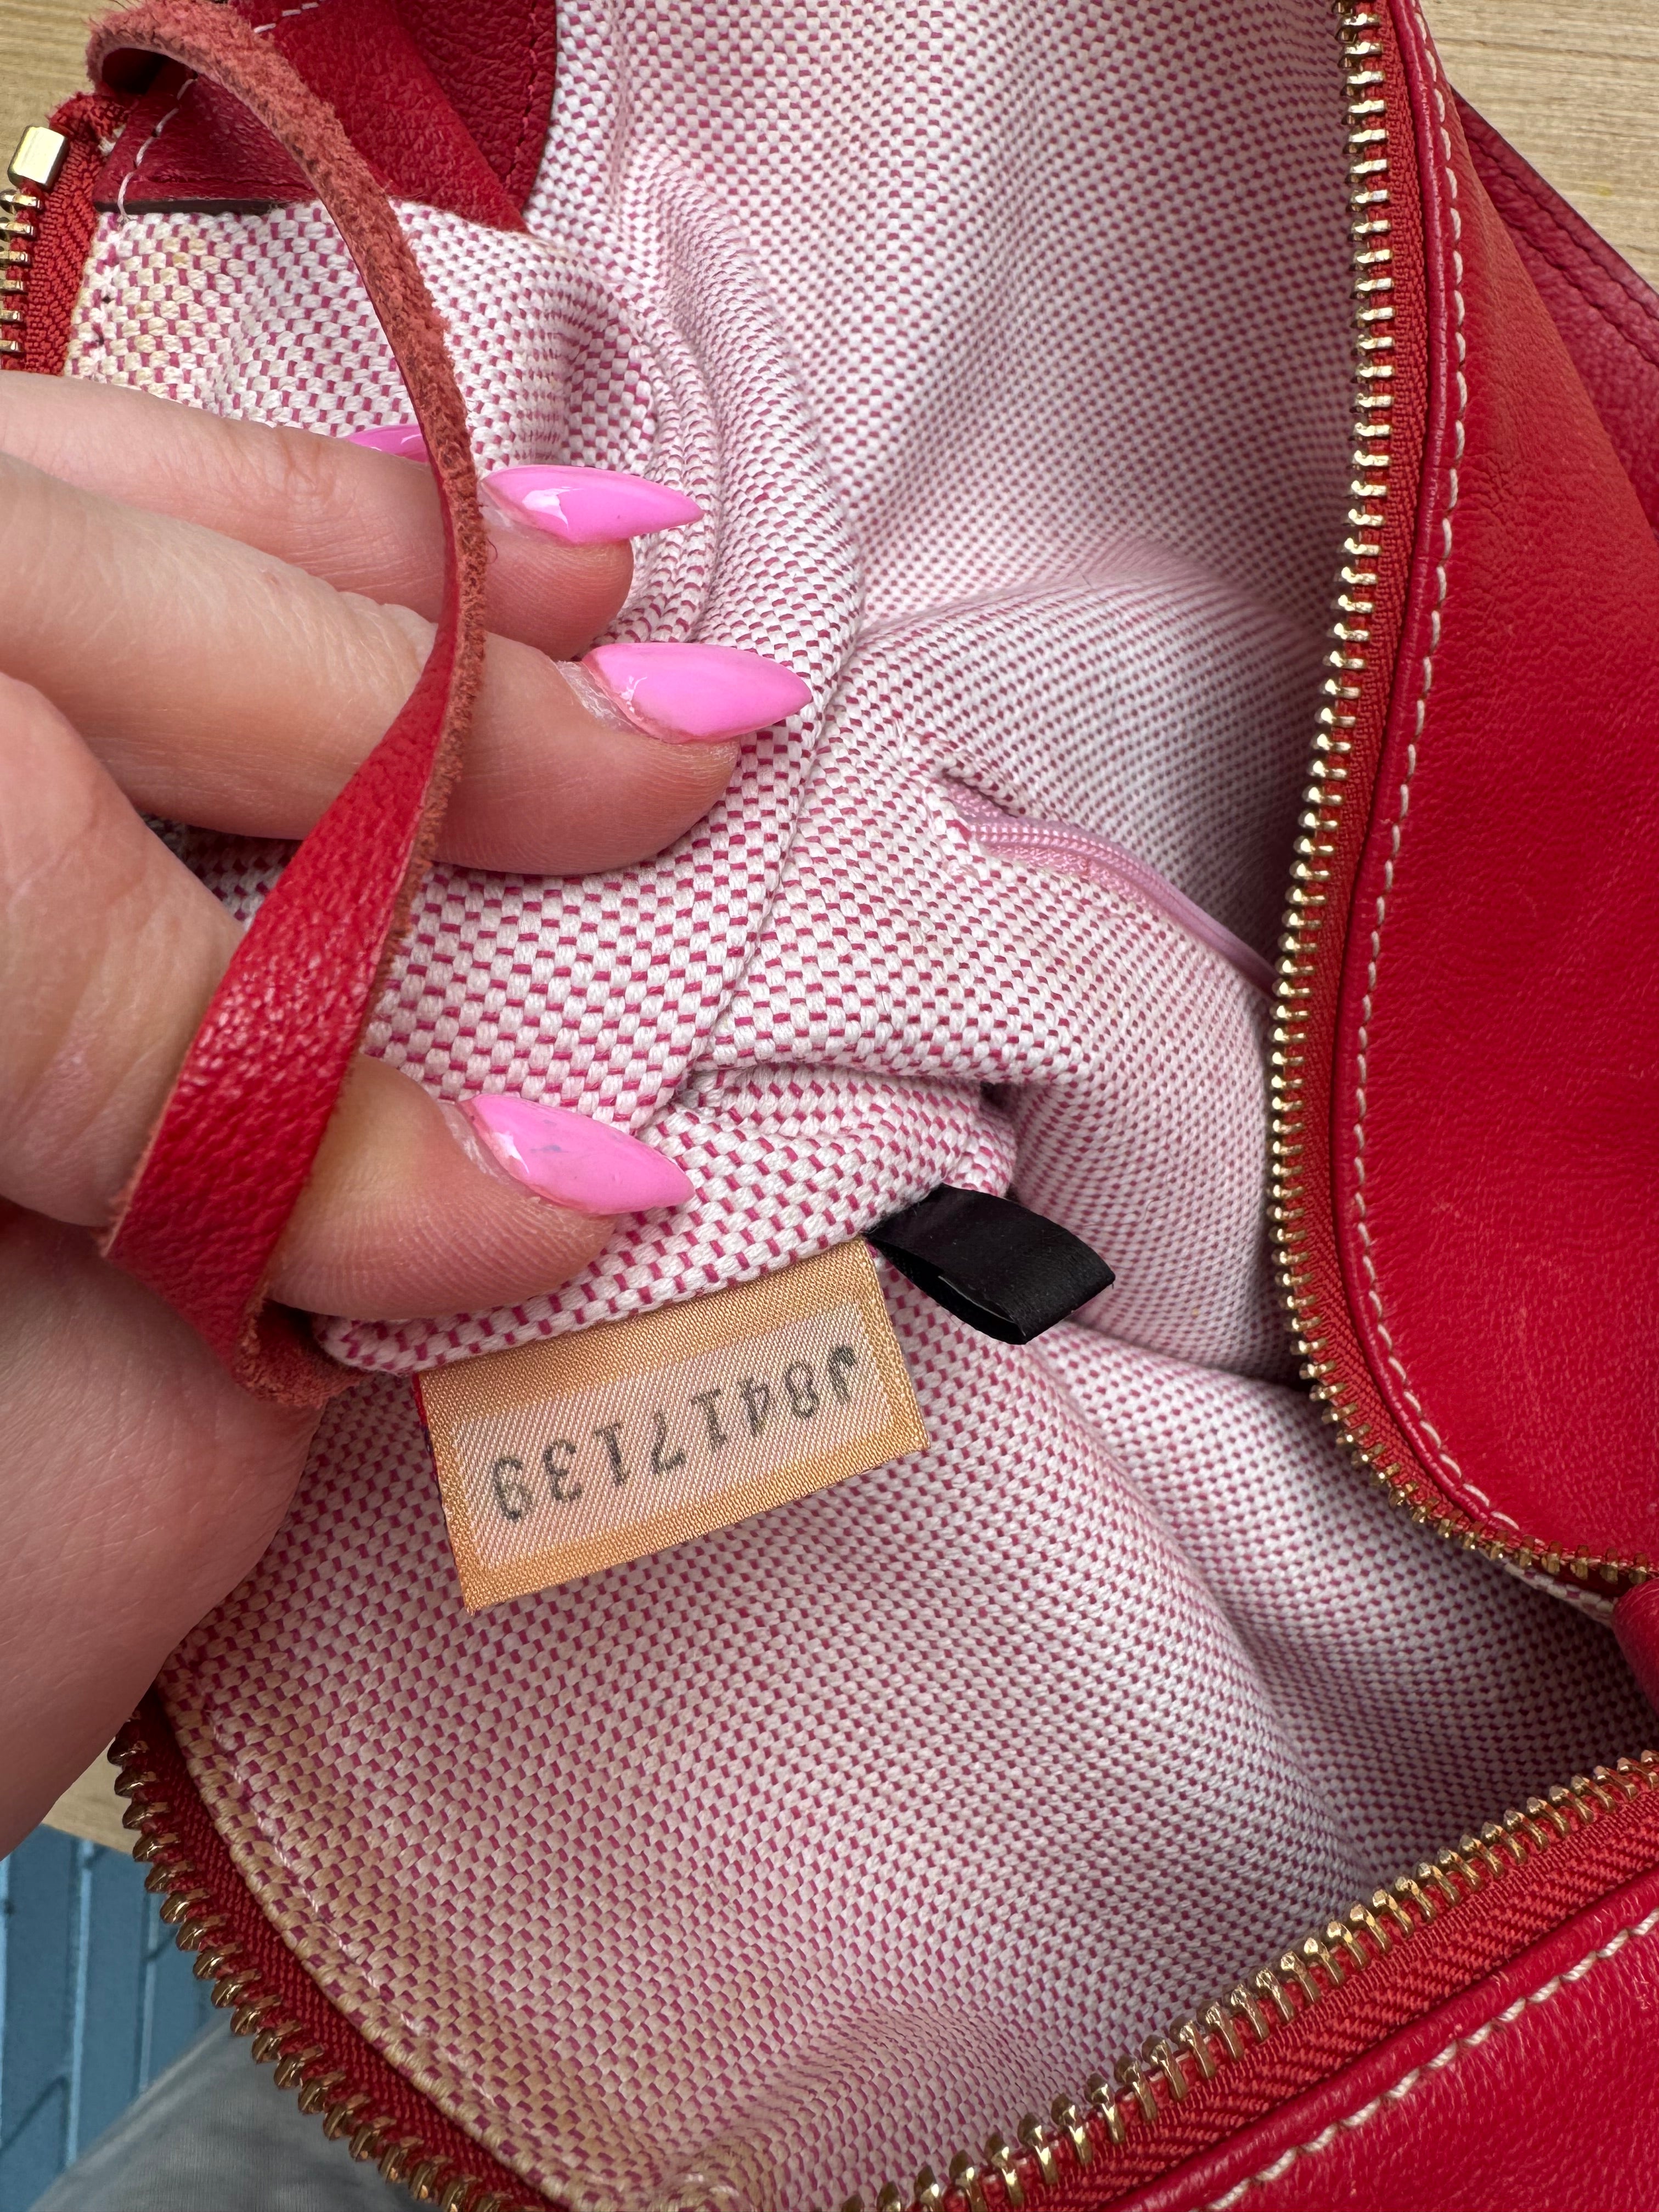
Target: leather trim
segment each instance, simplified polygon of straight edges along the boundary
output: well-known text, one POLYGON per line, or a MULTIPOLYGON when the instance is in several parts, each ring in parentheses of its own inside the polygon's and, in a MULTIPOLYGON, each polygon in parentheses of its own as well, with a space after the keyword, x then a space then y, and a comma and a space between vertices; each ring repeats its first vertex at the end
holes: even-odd
POLYGON ((1644 1559, 1659 1534, 1659 1380, 1650 1350, 1659 1318, 1659 1272, 1645 1220, 1656 1159, 1652 1103, 1658 1086, 1659 794, 1651 737, 1659 703, 1659 548, 1580 380, 1474 173, 1420 19, 1405 54, 1417 86, 1434 407, 1411 607, 1349 932, 1332 1084, 1333 1190, 1351 1313, 1376 1390, 1427 1479, 1483 1532, 1566 1557, 1644 1559))
POLYGON ((1499 1541, 1518 1565, 1618 1578, 1659 1549, 1659 1376, 1649 1352, 1659 1316, 1659 1263, 1644 1226, 1659 1150, 1659 975, 1650 950, 1659 933, 1659 793, 1650 733, 1659 708, 1659 547, 1582 380, 1472 165, 1455 106, 1413 0, 1391 0, 1412 116, 1389 124, 1398 393, 1425 374, 1428 403, 1420 476, 1399 435, 1368 655, 1393 675, 1379 753, 1370 695, 1356 711, 1339 832, 1321 884, 1327 936, 1342 933, 1340 986, 1333 1016, 1328 955, 1318 962, 1293 1074, 1304 1127, 1305 1192, 1291 1231, 1300 1327, 1346 1429, 1408 1504, 1449 1534, 1499 1541), (1416 495, 1416 538, 1403 631, 1391 641, 1400 507, 1416 495), (1417 254, 1401 227, 1421 210, 1423 306, 1412 298, 1417 254))
POLYGON ((1505 2212, 1523 2201, 1584 2212, 1647 2212, 1653 2111, 1659 2108, 1659 2045, 1650 2030, 1659 1992, 1659 1871, 1646 1875, 1567 1921, 1496 1973, 1410 2025, 1356 2063, 1125 2203, 1121 2212, 1311 2212, 1337 2203, 1370 2212, 1505 2212))
MULTIPOLYGON (((379 185, 392 195, 434 206, 494 228, 522 229, 522 208, 534 184, 549 126, 553 82, 553 0, 494 0, 488 10, 456 9, 433 0, 230 0, 230 9, 291 64, 312 90, 331 106, 379 185)), ((174 64, 145 70, 129 121, 97 177, 96 204, 134 212, 181 209, 244 212, 316 198, 313 185, 270 132, 225 89, 174 64)))

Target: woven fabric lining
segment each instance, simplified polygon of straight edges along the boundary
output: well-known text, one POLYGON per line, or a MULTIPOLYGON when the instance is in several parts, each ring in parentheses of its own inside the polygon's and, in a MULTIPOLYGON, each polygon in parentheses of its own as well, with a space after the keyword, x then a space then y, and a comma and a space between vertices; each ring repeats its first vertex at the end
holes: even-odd
MULTIPOLYGON (((1340 54, 1321 0, 1018 0, 919 10, 902 0, 568 0, 552 141, 522 238, 403 210, 453 338, 482 464, 555 459, 646 471, 691 489, 708 520, 644 547, 623 635, 705 637, 777 653, 814 684, 817 711, 756 745, 710 819, 659 860, 605 879, 533 881, 434 870, 371 1043, 441 1096, 513 1088, 650 1130, 697 1185, 680 1215, 628 1224, 575 1285, 511 1312, 324 1328, 329 1348, 372 1376, 330 1413, 301 1498, 265 1560, 171 1662, 164 1692, 204 1793, 267 1911, 361 2029, 533 2185, 580 2205, 803 2212, 1008 2129, 1357 1892, 1517 1797, 1640 1743, 1648 1718, 1601 1626, 1416 1534, 1336 1464, 1288 1371, 1264 1264, 1265 1008, 1237 972, 1127 894, 982 854, 950 801, 964 784, 1014 813, 1077 822, 1135 853, 1250 943, 1272 949, 1346 505, 1350 317, 1340 54), (459 1607, 407 1371, 690 1296, 841 1241, 941 1181, 1018 1193, 1104 1251, 1120 1279, 1088 1318, 1024 1351, 989 1344, 891 1285, 934 1449, 683 1549, 469 1620, 459 1607)), ((405 413, 395 373, 337 240, 305 207, 262 216, 106 217, 76 325, 72 370, 232 414, 338 432, 405 413)), ((186 832, 179 846, 234 908, 252 911, 283 852, 186 832)))

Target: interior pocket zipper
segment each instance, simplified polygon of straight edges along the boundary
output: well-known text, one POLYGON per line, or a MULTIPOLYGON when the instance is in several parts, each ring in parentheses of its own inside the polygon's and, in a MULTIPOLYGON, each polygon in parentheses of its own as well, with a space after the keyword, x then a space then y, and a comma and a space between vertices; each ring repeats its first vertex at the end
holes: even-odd
POLYGON ((1266 995, 1273 990, 1273 972, 1269 963, 1148 864, 1111 841, 1077 825, 1015 816, 965 787, 952 785, 948 798, 976 846, 990 858, 1018 861, 1125 892, 1164 916, 1187 935, 1232 966, 1249 983, 1266 995))

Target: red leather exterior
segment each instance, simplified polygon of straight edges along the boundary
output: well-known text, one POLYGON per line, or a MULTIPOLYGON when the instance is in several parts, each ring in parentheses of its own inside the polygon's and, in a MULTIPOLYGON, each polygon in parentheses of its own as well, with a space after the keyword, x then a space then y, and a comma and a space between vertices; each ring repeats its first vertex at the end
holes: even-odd
MULTIPOLYGON (((521 209, 534 180, 548 127, 553 72, 553 0, 507 0, 487 9, 453 9, 431 0, 316 0, 309 6, 278 8, 275 0, 230 0, 235 12, 291 63, 309 87, 334 108, 357 151, 383 189, 498 228, 522 228, 521 209)), ((253 209, 314 198, 313 186, 274 137, 226 90, 172 65, 150 76, 98 179, 94 194, 100 205, 253 209)))
POLYGON ((1484 1524, 1571 1552, 1646 1554, 1659 1538, 1659 1370, 1651 1350, 1659 1310, 1659 1261, 1645 1216, 1659 1159, 1659 785, 1653 743, 1659 696, 1659 549, 1587 392, 1469 161, 1457 120, 1419 49, 1419 167, 1430 237, 1431 385, 1438 411, 1422 490, 1413 597, 1348 946, 1334 1090, 1333 1128, 1364 1133, 1334 1148, 1349 1296, 1382 1395, 1436 1483, 1484 1524))
POLYGON ((1559 2212, 1651 2212, 1659 2123, 1659 1874, 1646 1875, 1566 1923, 1503 1969, 1391 2038, 1360 2061, 1156 2185, 1124 2201, 1122 2212, 1218 2212, 1237 2203, 1252 2212, 1322 2212, 1339 2204, 1355 2212, 1510 2212, 1524 2204, 1559 2212))
POLYGON ((537 179, 550 120, 556 59, 556 0, 490 0, 488 5, 457 6, 454 0, 396 0, 398 15, 515 208, 522 211, 537 179))
POLYGON ((1395 15, 1411 99, 1424 239, 1423 354, 1428 399, 1410 587, 1364 851, 1352 890, 1334 1029, 1308 1056, 1328 1086, 1328 1216, 1341 1275, 1325 1303, 1326 1340, 1356 1380, 1346 1415, 1379 1461, 1420 1474, 1426 1510, 1444 1501, 1476 1529, 1551 1555, 1639 1559, 1659 1552, 1659 1259, 1646 1220, 1659 1158, 1659 788, 1652 736, 1659 702, 1659 547, 1583 382, 1475 172, 1419 19, 1403 3, 1395 15))
POLYGON ((1474 110, 1460 100, 1458 107, 1474 167, 1566 347, 1650 522, 1659 528, 1659 296, 1474 110))
POLYGON ((443 616, 428 665, 392 727, 307 838, 242 940, 190 1049, 108 1244, 109 1255, 174 1305, 249 1388, 297 1402, 315 1402, 354 1380, 321 1358, 299 1317, 261 1310, 270 1256, 308 1174, 415 887, 426 866, 458 759, 482 665, 484 542, 464 406, 444 347, 440 322, 396 217, 334 118, 276 50, 228 10, 192 0, 149 0, 95 32, 88 61, 118 79, 131 70, 133 52, 164 54, 233 92, 289 149, 340 226, 400 365, 434 466, 447 527, 443 616))
MULTIPOLYGON (((1659 1799, 1646 1784, 1629 1798, 1616 1782, 1594 1825, 1551 1844, 1542 1859, 1522 1870, 1502 1864, 1482 1889, 1324 1995, 1236 2064, 1192 2087, 1178 2103, 1162 2097, 1157 2125, 1097 2155, 1089 2169, 1072 2179, 1062 2202, 1048 2199, 1049 2212, 1094 2212, 1129 2203, 1139 2212, 1209 2203, 1211 2197, 1188 2187, 1191 2172, 1216 2178, 1218 2189, 1255 2172, 1318 2131, 1337 2108, 1324 2100, 1353 2093, 1353 2109, 1400 2076, 1429 2023, 1442 2016, 1480 2021, 1497 2002, 1492 1991, 1534 1989, 1553 1967, 1534 1975, 1527 1954, 1554 1957, 1549 1948, 1575 1921, 1598 1927, 1595 1916, 1631 1884, 1647 1885, 1659 1905, 1659 1799)), ((1439 2051, 1448 2033, 1443 2023, 1424 2054, 1439 2051)), ((1407 2212, 1410 2198, 1393 2201, 1389 2212, 1407 2212)), ((1346 2202, 1335 2191, 1324 2203, 1346 2202)))

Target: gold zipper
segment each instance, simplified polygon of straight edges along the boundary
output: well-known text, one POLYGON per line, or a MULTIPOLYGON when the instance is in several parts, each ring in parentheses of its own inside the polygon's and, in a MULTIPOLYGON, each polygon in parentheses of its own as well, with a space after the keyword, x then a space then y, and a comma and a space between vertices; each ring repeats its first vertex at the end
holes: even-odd
POLYGON ((68 137, 45 125, 33 125, 24 131, 8 166, 9 185, 0 191, 0 238, 4 241, 0 258, 0 356, 21 356, 25 350, 22 334, 28 278, 38 235, 40 212, 60 172, 68 148, 68 137))
POLYGON ((1401 1504, 1412 1503, 1392 1467, 1380 1466, 1343 1418, 1303 1255, 1307 1196, 1302 1172, 1308 1008, 1316 968, 1331 858, 1340 830, 1352 733, 1370 658, 1368 649, 1389 488, 1387 441, 1392 430, 1394 352, 1389 139, 1376 8, 1340 0, 1337 10, 1347 93, 1349 197, 1358 358, 1347 537, 1310 774, 1300 819, 1275 982, 1271 1070, 1273 1191, 1269 1215, 1279 1285, 1305 1379, 1346 1451, 1373 1470, 1401 1504))
POLYGON ((125 1733, 108 1755, 119 1770, 114 1790, 129 1801, 122 1825, 137 1832, 131 1856, 148 1866, 145 1889, 162 1896, 160 1912, 180 1950, 195 1953, 195 1978, 211 1984, 210 2003, 230 2012, 232 2033, 252 2038, 252 2056, 258 2063, 274 2063, 274 2081, 282 2089, 297 2089, 300 2110, 319 2118, 327 2138, 345 2141, 351 2158, 374 2161, 386 2181, 402 2185, 418 2203, 436 2203, 442 2212, 534 2212, 520 2194, 502 2197, 477 2174, 465 2172, 350 2086, 344 2069, 318 2065, 326 2057, 320 2045, 303 2041, 303 2024, 286 2013, 281 1994, 269 1988, 258 1967, 246 1960, 241 1941, 228 1931, 178 1833, 168 1826, 171 1802, 154 1791, 158 1777, 146 1764, 149 1746, 136 1728, 125 1733))
MULTIPOLYGON (((945 2162, 945 2179, 924 2165, 908 2191, 888 2180, 872 2195, 876 2212, 941 2212, 947 2194, 961 2195, 972 2212, 990 2212, 985 2185, 997 2183, 1008 2212, 1016 2212, 1089 2170, 1109 2148, 1143 2138, 1195 2088, 1241 2062, 1331 1993, 1462 1905, 1547 1854, 1557 1841, 1590 1828, 1601 1815, 1659 1788, 1659 1752, 1650 1750, 1552 1790, 1421 1863, 1285 1947, 1274 1960, 1086 2081, 1081 2100, 1064 2091, 1052 2098, 1046 2119, 1027 2113, 1012 2136, 994 2131, 978 2155, 962 2151, 945 2162)), ((137 1832, 132 1856, 149 1865, 145 1887, 163 1896, 161 1912, 180 1950, 195 1953, 195 1976, 212 1984, 211 2003, 232 2013, 232 2033, 251 2038, 253 2059, 274 2064, 276 2086, 297 2090, 300 2109, 319 2118, 325 2135, 441 2212, 520 2212, 520 2199, 503 2197, 379 2109, 303 2031, 217 1911, 170 1819, 143 1736, 134 1729, 110 1755, 120 1770, 115 1790, 130 1801, 123 1824, 137 1832)), ((865 2197, 853 2195, 839 2212, 866 2212, 865 2197)))
MULTIPOLYGON (((962 2194, 973 2212, 990 2212, 984 2192, 988 2180, 1000 2184, 1009 2212, 1018 2212, 1063 2183, 1074 2184, 1107 2149, 1156 2129, 1167 2112, 1395 1948, 1547 1851, 1559 1839, 1592 1826, 1600 1814, 1659 1786, 1659 1753, 1650 1751, 1575 1779, 1462 1838, 1285 1948, 1277 1959, 1161 2035, 1154 2035, 1085 2084, 1083 2100, 1062 2093, 1052 2100, 1048 2121, 1028 2113, 1012 2140, 993 2132, 978 2159, 961 2152, 947 2163, 945 2182, 928 2166, 919 2170, 910 2191, 888 2181, 874 2194, 875 2212, 940 2212, 947 2194, 962 2194)), ((838 2212, 866 2212, 866 2198, 857 2194, 843 2201, 838 2212)))
POLYGON ((1375 1478, 1418 1525, 1503 1563, 1585 1583, 1595 1574, 1612 1590, 1647 1579, 1647 1560, 1562 1549, 1536 1539, 1498 1536, 1449 1504, 1414 1469, 1397 1465, 1367 1429, 1354 1429, 1343 1402, 1349 1392, 1328 1351, 1304 1248, 1308 1195, 1300 1164, 1305 1133, 1304 1091, 1309 1006, 1328 918, 1323 912, 1333 856, 1343 830, 1347 762, 1364 681, 1371 672, 1370 629, 1387 512, 1395 352, 1389 132, 1383 97, 1379 11, 1366 0, 1340 0, 1337 8, 1347 94, 1350 211, 1358 362, 1349 526, 1309 785, 1304 793, 1275 982, 1275 1016, 1272 1036, 1273 1180, 1270 1219, 1279 1286, 1305 1380, 1343 1451, 1375 1478))

